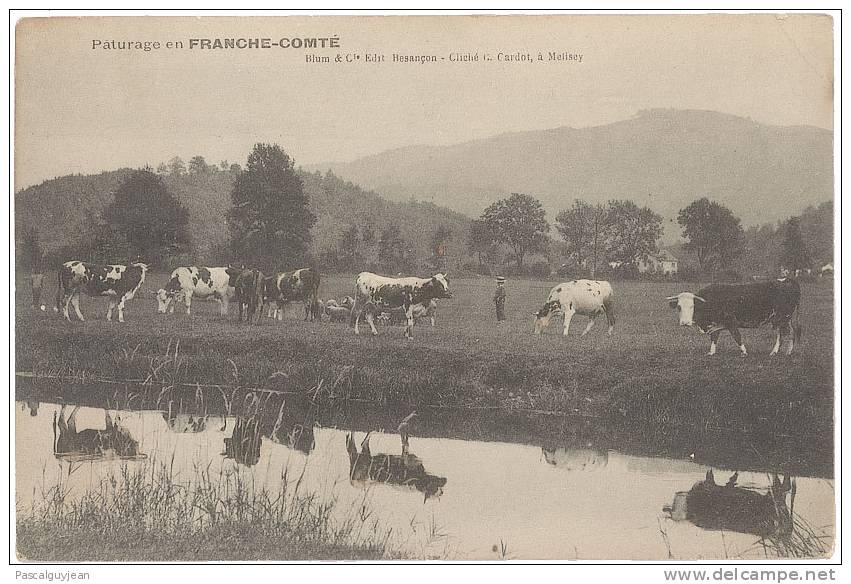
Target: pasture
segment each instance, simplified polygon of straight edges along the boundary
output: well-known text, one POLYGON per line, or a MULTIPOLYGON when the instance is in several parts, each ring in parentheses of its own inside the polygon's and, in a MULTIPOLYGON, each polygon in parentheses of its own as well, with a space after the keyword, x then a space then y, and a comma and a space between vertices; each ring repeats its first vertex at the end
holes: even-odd
MULTIPOLYGON (((55 275, 48 274, 43 297, 47 312, 31 309, 27 275, 17 277, 15 346, 16 371, 84 378, 234 385, 309 392, 314 400, 365 400, 379 404, 491 406, 499 408, 549 410, 600 416, 620 416, 655 424, 688 425, 790 434, 832 450, 834 384, 833 373, 833 280, 802 282, 801 322, 804 337, 791 356, 768 357, 775 338, 770 328, 741 331, 750 354, 743 358, 727 332, 723 333, 715 357, 706 356, 709 338, 695 330, 679 326, 664 297, 686 290, 697 291, 698 284, 614 282, 617 324, 610 338, 602 317, 586 337, 579 338, 587 319, 575 315, 569 337, 561 337, 561 322, 555 319, 544 336, 532 335, 533 313, 542 304, 555 281, 508 280, 505 322, 497 326, 492 298, 494 287, 492 278, 453 278, 450 283, 453 299, 439 301, 436 327, 418 323, 411 341, 404 339, 402 327, 379 327, 379 337, 372 337, 365 326, 358 337, 347 324, 303 321, 303 305, 292 304, 281 323, 264 317, 253 327, 237 321, 233 305, 229 317, 220 317, 217 303, 194 300, 190 317, 179 304, 174 315, 156 314, 156 299, 150 294, 165 283, 168 274, 151 273, 134 300, 127 302, 124 324, 105 321, 106 300, 83 297, 81 303, 86 322, 66 322, 51 310, 55 300, 55 275)), ((352 294, 354 275, 330 275, 323 278, 319 297, 326 299, 352 294)))

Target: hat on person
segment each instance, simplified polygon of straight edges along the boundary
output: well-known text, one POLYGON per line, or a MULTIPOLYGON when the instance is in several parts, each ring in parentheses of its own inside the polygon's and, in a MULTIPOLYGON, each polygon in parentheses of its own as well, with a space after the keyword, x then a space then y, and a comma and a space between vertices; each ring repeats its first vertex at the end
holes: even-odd
POLYGON ((496 283, 504 283, 506 282, 506 278, 502 276, 498 276, 496 279, 496 283))

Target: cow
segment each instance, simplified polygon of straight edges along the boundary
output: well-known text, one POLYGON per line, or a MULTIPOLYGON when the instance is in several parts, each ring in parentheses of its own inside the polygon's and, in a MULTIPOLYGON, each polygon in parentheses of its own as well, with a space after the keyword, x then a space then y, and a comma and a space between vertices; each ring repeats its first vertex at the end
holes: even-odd
POLYGON ((79 321, 85 320, 80 310, 79 301, 81 291, 92 297, 105 296, 110 299, 106 316, 107 321, 111 321, 113 310, 118 307, 118 321, 123 323, 125 302, 134 298, 135 294, 145 281, 148 266, 143 263, 132 263, 128 265, 100 265, 75 261, 68 261, 63 264, 58 273, 58 287, 56 301, 56 311, 62 311, 64 318, 70 322, 69 302, 74 308, 79 321))
POLYGON ((794 488, 788 474, 781 483, 778 476, 774 473, 768 492, 764 494, 752 489, 735 486, 739 473, 734 473, 724 486, 718 485, 715 481, 712 469, 706 472, 705 480, 694 484, 690 491, 676 493, 673 503, 662 508, 675 521, 686 520, 704 529, 731 531, 766 537, 791 533, 792 526, 791 514, 786 502, 786 496, 791 490, 794 504, 794 488))
POLYGON ((792 316, 799 307, 801 292, 798 282, 792 279, 785 278, 777 280, 736 284, 713 284, 702 289, 696 294, 684 292, 667 298, 669 305, 679 311, 679 325, 684 326, 697 326, 700 331, 710 336, 710 347, 708 355, 715 355, 718 338, 723 330, 729 330, 744 357, 748 354, 742 339, 739 328, 757 328, 769 323, 777 333, 776 341, 770 355, 776 355, 788 336, 789 344, 786 354, 791 354, 796 340, 800 339, 801 328, 799 324, 792 326, 792 316))
POLYGON ((563 330, 563 335, 567 337, 572 317, 576 314, 589 317, 589 321, 581 336, 587 334, 593 326, 597 317, 604 313, 609 324, 607 334, 611 335, 616 321, 614 311, 614 295, 611 285, 606 281, 600 281, 582 279, 558 284, 551 290, 547 300, 541 309, 531 314, 535 317, 534 334, 541 334, 549 325, 553 315, 563 313, 564 317, 563 330))
POLYGON ((370 436, 368 432, 361 445, 361 450, 359 453, 352 433, 346 435, 346 446, 350 463, 350 482, 354 485, 365 486, 372 483, 384 484, 416 490, 423 494, 425 503, 429 498, 442 496, 443 488, 447 482, 447 478, 429 474, 426 470, 421 460, 415 455, 407 451, 407 436, 403 434, 403 450, 401 455, 383 454, 372 454, 370 448, 370 436))
POLYGON ((414 322, 413 309, 415 305, 428 303, 431 299, 451 298, 448 276, 439 273, 430 278, 407 277, 403 278, 390 278, 363 271, 356 279, 355 300, 352 312, 355 334, 359 334, 358 326, 361 314, 365 312, 367 321, 374 335, 378 334, 374 324, 374 315, 376 311, 386 310, 401 307, 405 308, 406 318, 405 337, 412 340, 414 322))
POLYGON ((285 304, 291 301, 303 301, 305 308, 305 320, 316 320, 320 315, 320 308, 318 298, 318 292, 321 278, 319 273, 311 268, 303 268, 290 272, 284 272, 278 273, 265 279, 265 299, 270 305, 270 316, 281 321, 285 304), (273 303, 276 308, 271 308, 273 303))
POLYGON ((325 305, 325 314, 329 315, 330 322, 349 322, 351 315, 351 310, 345 307, 334 305, 325 305))
POLYGON ((126 429, 120 425, 120 419, 113 420, 108 411, 104 409, 105 425, 105 430, 93 429, 76 430, 76 417, 80 406, 75 406, 70 415, 66 419, 64 404, 57 419, 54 413, 54 455, 59 459, 80 456, 84 456, 104 459, 111 453, 126 459, 140 457, 138 441, 134 439, 126 429))
POLYGON ((221 316, 226 316, 228 312, 228 306, 235 293, 235 289, 229 285, 230 278, 226 267, 193 267, 179 267, 171 272, 170 278, 164 287, 153 293, 158 300, 158 313, 174 312, 175 305, 181 298, 185 305, 187 315, 191 314, 191 305, 193 297, 203 298, 213 298, 219 303, 221 316))
POLYGON ((234 289, 234 297, 239 307, 239 320, 243 321, 243 314, 249 324, 254 324, 255 314, 260 318, 265 294, 265 278, 261 271, 253 269, 229 267, 225 269, 229 278, 228 285, 234 289))

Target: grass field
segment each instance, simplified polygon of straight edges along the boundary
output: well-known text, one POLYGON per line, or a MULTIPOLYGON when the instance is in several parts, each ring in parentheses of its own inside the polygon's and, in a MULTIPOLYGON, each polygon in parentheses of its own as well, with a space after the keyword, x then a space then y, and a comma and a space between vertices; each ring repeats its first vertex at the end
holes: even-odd
MULTIPOLYGON (((346 324, 304 323, 302 305, 293 305, 281 323, 264 318, 254 327, 218 316, 215 302, 194 302, 192 314, 156 315, 156 300, 148 293, 164 284, 166 274, 151 274, 135 300, 127 302, 124 324, 105 321, 106 300, 82 298, 82 310, 88 321, 67 323, 51 311, 56 287, 45 289, 47 312, 32 311, 25 277, 18 277, 16 325, 16 370, 48 375, 239 385, 300 391, 319 386, 316 397, 362 399, 381 403, 482 405, 624 416, 656 424, 696 424, 741 430, 760 428, 832 443, 833 413, 833 280, 803 283, 801 317, 805 335, 792 356, 768 357, 775 335, 768 329, 742 331, 750 355, 742 357, 727 333, 723 333, 716 357, 707 357, 708 338, 695 330, 679 327, 664 297, 700 286, 676 283, 613 282, 618 322, 610 338, 602 321, 584 338, 579 337, 586 319, 576 316, 569 337, 563 338, 559 321, 542 337, 532 336, 533 311, 542 304, 554 282, 508 281, 507 321, 497 327, 492 303, 493 283, 489 278, 451 279, 452 299, 439 302, 436 328, 418 324, 413 341, 405 340, 402 327, 380 328, 380 336, 356 335, 346 324)), ((325 299, 352 293, 354 276, 327 276, 319 293, 325 299)))

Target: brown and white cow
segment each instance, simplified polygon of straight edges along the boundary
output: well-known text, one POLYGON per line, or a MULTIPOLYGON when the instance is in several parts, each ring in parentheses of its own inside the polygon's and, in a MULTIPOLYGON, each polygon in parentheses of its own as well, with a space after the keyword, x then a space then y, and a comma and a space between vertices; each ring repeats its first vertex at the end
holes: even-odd
POLYGON ((318 298, 318 292, 321 278, 319 273, 311 268, 304 268, 289 272, 281 272, 269 277, 265 278, 265 300, 270 304, 268 316, 282 320, 285 306, 289 301, 303 301, 305 308, 305 320, 316 320, 320 315, 320 308, 318 298))
POLYGON ((124 322, 123 310, 127 300, 131 300, 144 282, 148 267, 145 263, 133 263, 129 265, 100 265, 75 261, 68 261, 63 264, 58 273, 58 286, 56 302, 57 311, 61 310, 65 318, 70 322, 69 302, 74 308, 79 321, 85 320, 80 310, 79 303, 80 294, 84 292, 90 296, 105 296, 109 298, 106 320, 111 321, 113 309, 118 306, 118 322, 124 322))
POLYGON ((220 314, 226 317, 230 300, 235 294, 235 289, 229 285, 229 276, 225 267, 192 267, 179 267, 172 271, 170 278, 165 287, 151 293, 156 296, 158 303, 158 313, 173 313, 175 305, 182 297, 188 316, 191 312, 192 297, 205 298, 213 298, 220 304, 220 314))
POLYGON ((261 316, 265 292, 265 278, 261 271, 254 269, 229 267, 225 270, 229 277, 228 285, 234 289, 234 298, 239 307, 239 320, 242 321, 244 315, 249 324, 254 324, 256 314, 258 321, 261 316))
POLYGON ((430 278, 407 277, 403 278, 388 278, 368 272, 363 272, 357 276, 355 292, 355 303, 352 311, 355 333, 359 334, 358 326, 361 314, 365 313, 367 321, 374 335, 378 334, 374 324, 374 313, 403 306, 406 314, 406 323, 405 336, 409 339, 413 339, 414 313, 414 305, 427 304, 431 299, 451 298, 447 275, 439 273, 430 278))

